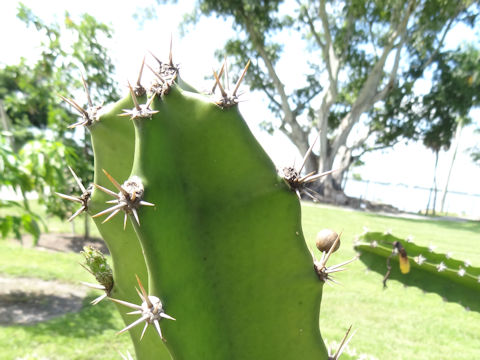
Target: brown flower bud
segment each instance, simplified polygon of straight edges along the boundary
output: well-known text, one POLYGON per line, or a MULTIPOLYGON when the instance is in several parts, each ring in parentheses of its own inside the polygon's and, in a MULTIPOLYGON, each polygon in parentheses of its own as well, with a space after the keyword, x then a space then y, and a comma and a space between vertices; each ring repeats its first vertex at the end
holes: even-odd
MULTIPOLYGON (((338 234, 334 231, 330 229, 322 229, 322 230, 318 232, 316 239, 316 246, 320 251, 324 252, 328 252, 333 245, 338 236, 338 234)), ((340 238, 333 250, 333 252, 337 251, 340 246, 340 238)))

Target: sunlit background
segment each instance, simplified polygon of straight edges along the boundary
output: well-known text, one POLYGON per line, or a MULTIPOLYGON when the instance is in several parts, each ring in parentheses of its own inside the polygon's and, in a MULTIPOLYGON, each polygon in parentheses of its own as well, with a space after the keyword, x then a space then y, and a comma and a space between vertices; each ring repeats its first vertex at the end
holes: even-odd
MULTIPOLYGON (((197 25, 188 27, 182 37, 179 26, 185 14, 191 13, 195 1, 183 0, 178 3, 153 7, 156 19, 142 21, 145 9, 151 7, 155 2, 144 0, 132 2, 94 1, 43 1, 25 0, 24 4, 32 9, 34 13, 47 22, 62 22, 66 10, 74 18, 85 12, 92 15, 100 21, 110 25, 114 31, 112 39, 106 39, 106 44, 116 65, 115 80, 124 87, 125 94, 127 80, 134 81, 143 57, 149 50, 162 59, 167 59, 171 36, 173 40, 174 61, 180 64, 182 77, 200 89, 209 89, 212 85, 212 69, 220 68, 220 63, 215 54, 227 40, 236 35, 231 22, 214 17, 202 18, 197 25)), ((392 148, 367 154, 362 159, 365 165, 352 168, 345 184, 345 191, 347 195, 390 204, 404 211, 413 212, 425 211, 429 197, 433 198, 432 190, 435 158, 434 153, 419 143, 398 144, 392 148)), ((480 112, 474 109, 471 113, 474 123, 463 129, 456 159, 451 176, 443 212, 476 219, 480 217, 480 192, 478 186, 480 167, 473 163, 467 151, 479 142, 480 135, 472 131, 479 124, 480 112)), ((268 100, 261 92, 250 92, 245 84, 240 108, 253 132, 278 167, 298 162, 301 156, 285 136, 278 131, 272 136, 259 129, 259 122, 274 117, 267 109, 268 100)), ((33 28, 28 28, 16 17, 17 1, 2 2, 0 16, 0 31, 16 36, 1 36, 0 64, 14 64, 23 56, 33 63, 38 55, 40 37, 33 28)), ((302 53, 308 56, 301 42, 291 33, 284 36, 285 52, 278 65, 279 70, 294 67, 298 73, 302 71, 302 53)), ((473 29, 460 25, 452 29, 445 40, 446 48, 454 49, 463 41, 474 41, 479 38, 479 26, 473 29)), ((442 197, 453 153, 453 145, 449 151, 440 151, 437 174, 438 204, 442 197)), ((287 88, 297 85, 299 77, 296 72, 290 72, 291 76, 285 80, 287 88)), ((429 92, 428 72, 416 91, 429 92)), ((286 5, 283 11, 289 11, 286 5)))

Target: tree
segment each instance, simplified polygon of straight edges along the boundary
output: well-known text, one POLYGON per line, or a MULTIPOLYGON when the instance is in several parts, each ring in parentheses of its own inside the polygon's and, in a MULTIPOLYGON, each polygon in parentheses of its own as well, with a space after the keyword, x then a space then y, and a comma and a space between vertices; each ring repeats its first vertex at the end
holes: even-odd
MULTIPOLYGON (((92 176, 92 153, 90 147, 89 137, 75 135, 75 129, 69 128, 77 116, 71 108, 60 99, 59 94, 69 96, 83 90, 82 75, 88 82, 92 98, 94 102, 100 98, 114 101, 119 97, 112 76, 114 67, 102 42, 111 36, 111 30, 105 25, 96 21, 92 16, 85 14, 77 21, 66 12, 64 28, 57 24, 47 24, 21 3, 17 15, 28 27, 32 26, 45 37, 41 44, 39 57, 33 61, 22 58, 18 64, 7 65, 0 69, 0 114, 2 119, 3 135, 7 134, 8 144, 3 143, 5 152, 24 172, 21 183, 13 183, 0 178, 0 185, 9 186, 20 190, 23 195, 28 191, 36 191, 39 195, 39 201, 46 205, 49 214, 65 217, 67 213, 73 211, 70 205, 52 195, 52 190, 69 193, 74 184, 70 173, 65 165, 74 165, 81 177, 88 181, 92 176)), ((23 209, 29 213, 28 203, 24 195, 23 209)))
MULTIPOLYGON (((480 104, 480 73, 478 66, 480 59, 480 50, 469 46, 456 52, 446 52, 437 57, 435 62, 437 66, 433 78, 433 85, 428 95, 424 97, 422 114, 432 126, 425 134, 424 142, 426 146, 432 148, 432 143, 436 142, 445 149, 449 149, 453 140, 455 144, 452 159, 449 170, 441 201, 441 211, 443 212, 449 181, 460 141, 460 137, 463 127, 473 122, 469 115, 470 109, 480 104), (442 127, 444 131, 437 131, 442 127)), ((436 206, 436 182, 434 179, 435 193, 432 210, 435 215, 436 206)), ((438 161, 438 147, 433 146, 436 150, 436 166, 438 161)))
POLYGON ((72 112, 60 99, 59 94, 67 95, 77 91, 83 91, 81 73, 89 85, 91 95, 94 101, 105 98, 111 101, 118 99, 118 94, 115 90, 115 84, 111 77, 115 67, 107 53, 107 48, 100 44, 111 36, 111 30, 104 24, 98 22, 90 15, 84 14, 79 22, 75 22, 67 12, 65 16, 65 27, 61 28, 58 24, 47 24, 35 15, 24 5, 20 3, 17 17, 24 22, 27 27, 34 26, 38 33, 43 34, 45 39, 41 44, 41 52, 37 61, 33 64, 23 57, 18 64, 6 66, 0 70, 0 99, 3 99, 7 114, 12 119, 14 130, 37 128, 43 129, 47 127, 63 136, 68 130, 72 117, 72 112), (73 38, 73 42, 61 33, 69 32, 73 38))
MULTIPOLYGON (((8 209, 5 215, 0 216, 0 235, 4 238, 12 232, 17 239, 21 240, 21 232, 29 232, 34 238, 34 242, 38 241, 40 230, 39 224, 41 223, 41 219, 29 209, 28 204, 19 202, 0 199, 0 208, 8 209)), ((25 191, 30 188, 29 175, 21 165, 17 155, 12 149, 8 142, 9 134, 4 131, 0 137, 0 185, 15 188, 19 188, 25 191)))
POLYGON ((238 36, 227 43, 224 52, 233 57, 235 63, 243 66, 248 57, 253 60, 246 78, 252 89, 262 91, 270 101, 270 108, 276 117, 276 121, 269 121, 263 124, 268 131, 282 131, 302 153, 306 152, 313 138, 312 133, 320 132, 319 154, 312 154, 305 171, 326 171, 334 167, 341 169, 325 180, 321 192, 327 196, 339 191, 343 172, 363 153, 394 144, 402 138, 411 136, 416 123, 404 117, 391 127, 374 120, 376 111, 383 108, 392 94, 412 95, 414 82, 430 69, 434 57, 442 51, 446 35, 457 22, 473 25, 478 13, 478 6, 471 1, 420 0, 390 1, 386 0, 364 1, 325 1, 298 0, 294 3, 275 0, 258 2, 247 0, 233 2, 224 0, 199 0, 189 20, 193 21, 201 15, 216 15, 233 20, 238 36), (300 34, 305 42, 307 60, 298 56, 286 73, 280 73, 277 66, 282 56, 282 41, 290 32, 300 34), (302 76, 300 71, 307 64, 310 70, 304 77, 303 86, 290 90, 286 87, 289 78, 302 76))
POLYGON ((465 122, 463 118, 459 118, 457 122, 455 132, 453 139, 454 146, 450 164, 445 184, 442 194, 440 212, 443 213, 445 209, 445 203, 453 168, 456 158, 458 150, 460 143, 461 135, 463 128, 465 122))
MULTIPOLYGON (((463 46, 455 51, 446 51, 436 54, 432 60, 433 69, 431 73, 431 87, 424 96, 393 96, 387 103, 388 111, 380 116, 385 123, 400 116, 405 117, 417 124, 412 137, 423 141, 424 145, 435 153, 435 161, 433 185, 433 211, 435 215, 437 188, 436 176, 440 150, 449 150, 453 140, 455 144, 455 149, 459 146, 461 129, 472 122, 469 111, 480 104, 480 73, 478 67, 480 59, 480 50, 470 46, 463 46)), ((456 149, 450 167, 447 181, 441 203, 442 212, 448 187, 448 182, 455 158, 456 149)), ((427 207, 427 212, 430 204, 430 197, 427 207)))

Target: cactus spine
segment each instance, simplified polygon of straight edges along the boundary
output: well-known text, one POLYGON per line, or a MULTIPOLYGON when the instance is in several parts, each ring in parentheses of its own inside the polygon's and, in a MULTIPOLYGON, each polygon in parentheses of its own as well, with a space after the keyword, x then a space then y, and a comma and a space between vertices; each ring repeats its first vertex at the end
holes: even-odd
MULTIPOLYGON (((209 96, 196 93, 178 78, 178 70, 171 58, 168 63, 158 62, 158 69, 153 69, 156 80, 146 95, 139 76, 136 87, 130 87, 130 95, 99 115, 97 121, 85 122, 91 131, 95 157, 95 188, 88 206, 112 254, 114 287, 109 295, 124 315, 127 305, 138 318, 126 318, 127 327, 120 332, 130 330, 138 359, 295 359, 337 359, 341 351, 329 356, 320 334, 318 324, 323 285, 333 272, 343 270, 340 266, 327 267, 326 263, 332 252, 324 253, 320 261, 308 250, 302 232, 298 194, 303 185, 319 178, 315 175, 296 176, 294 180, 279 176, 274 165, 251 133, 237 108, 237 92, 245 70, 231 93, 222 86, 218 74, 214 74, 221 97, 214 100, 209 96)), ((90 112, 78 110, 86 117, 90 112)))

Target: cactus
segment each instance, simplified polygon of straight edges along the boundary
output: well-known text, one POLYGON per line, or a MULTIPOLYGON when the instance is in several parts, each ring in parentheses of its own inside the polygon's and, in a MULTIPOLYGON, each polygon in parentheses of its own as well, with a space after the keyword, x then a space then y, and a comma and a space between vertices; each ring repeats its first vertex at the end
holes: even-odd
POLYGON ((385 275, 384 282, 385 287, 388 278, 397 280, 408 286, 415 286, 426 292, 431 292, 440 295, 445 301, 456 302, 462 305, 468 310, 480 311, 480 304, 477 297, 480 292, 480 268, 471 266, 470 262, 454 259, 450 253, 443 254, 435 252, 433 247, 424 247, 416 245, 412 242, 411 238, 403 239, 394 236, 388 232, 384 233, 378 232, 366 232, 356 239, 354 247, 361 254, 360 259, 371 269, 385 275), (400 266, 390 266, 390 261, 398 262, 400 266))
MULTIPOLYGON (((62 98, 80 112, 82 119, 72 126, 85 126, 90 130, 95 158, 94 188, 87 196, 82 185, 82 209, 92 215, 112 255, 113 267, 113 287, 90 285, 105 291, 105 297, 115 302, 127 325, 118 333, 130 332, 138 359, 309 359, 313 360, 338 359, 346 343, 348 332, 335 354, 328 354, 318 326, 323 284, 347 263, 327 267, 327 261, 340 239, 317 260, 315 252, 307 248, 302 232, 299 196, 302 191, 313 196, 305 185, 318 179, 323 174, 300 176, 301 169, 279 172, 251 133, 237 107, 239 86, 248 68, 248 64, 231 92, 220 83, 224 67, 218 74, 214 71, 214 91, 218 89, 220 97, 210 94, 200 94, 180 79, 170 53, 169 63, 158 61, 158 68, 147 67, 155 73, 155 81, 147 92, 141 83, 144 60, 136 85, 129 85, 129 95, 112 106, 100 108, 92 104, 85 84, 89 107, 86 111, 72 99, 62 98), (134 309, 127 316, 127 308, 134 309)), ((87 266, 90 255, 103 261, 99 255, 86 249, 87 266)), ((70 200, 81 198, 59 194, 70 200)), ((97 278, 96 269, 88 268, 97 278)))

